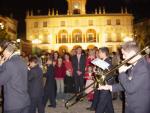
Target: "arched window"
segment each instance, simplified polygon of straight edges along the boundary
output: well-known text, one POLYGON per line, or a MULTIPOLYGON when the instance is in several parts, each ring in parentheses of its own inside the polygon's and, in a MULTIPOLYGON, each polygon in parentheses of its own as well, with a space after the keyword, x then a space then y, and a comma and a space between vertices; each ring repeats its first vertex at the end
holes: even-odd
POLYGON ((74 9, 73 12, 73 14, 80 14, 80 9, 74 9))
POLYGON ((94 29, 91 29, 87 30, 86 36, 87 34, 87 40, 86 38, 87 42, 96 42, 96 31, 94 29))
POLYGON ((82 41, 82 34, 81 30, 77 29, 73 31, 72 36, 72 42, 75 43, 81 43, 82 41))
POLYGON ((58 34, 58 43, 68 43, 68 32, 65 30, 60 30, 58 34))
POLYGON ((76 1, 76 2, 73 3, 73 14, 80 14, 80 3, 76 1))

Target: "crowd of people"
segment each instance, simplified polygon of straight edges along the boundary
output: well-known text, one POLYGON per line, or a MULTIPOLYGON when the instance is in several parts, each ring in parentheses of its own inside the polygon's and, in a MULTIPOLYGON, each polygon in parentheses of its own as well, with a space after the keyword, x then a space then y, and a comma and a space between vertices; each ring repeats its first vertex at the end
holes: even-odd
MULTIPOLYGON (((79 46, 73 50, 69 53, 66 52, 60 55, 58 51, 56 51, 49 53, 45 53, 41 55, 28 55, 24 54, 20 55, 16 52, 16 48, 14 44, 10 43, 5 43, 0 46, 3 48, 3 56, 0 61, 0 86, 4 85, 4 113, 36 113, 36 109, 38 109, 38 113, 45 113, 45 108, 48 104, 48 107, 57 108, 57 100, 65 102, 67 94, 77 94, 83 90, 86 87, 95 81, 96 72, 98 67, 97 67, 90 62, 96 59, 101 59, 109 64, 108 70, 111 69, 121 63, 122 59, 127 59, 139 51, 138 47, 134 41, 125 43, 122 47, 120 51, 111 53, 107 47, 96 48, 84 50, 79 46), (121 51, 123 55, 121 59, 121 51)), ((114 113, 114 109, 113 107, 112 100, 117 98, 117 94, 116 91, 124 91, 126 96, 126 101, 130 104, 125 106, 125 113, 149 113, 150 111, 148 105, 150 105, 150 99, 148 95, 146 95, 150 93, 150 84, 148 80, 150 80, 150 73, 148 68, 150 67, 148 61, 150 60, 144 60, 144 58, 141 58, 141 55, 137 55, 136 59, 127 63, 134 65, 136 72, 133 72, 128 75, 129 67, 120 67, 119 70, 114 71, 106 80, 106 85, 100 86, 102 85, 97 86, 93 85, 85 90, 80 96, 87 94, 87 100, 91 102, 91 106, 86 108, 89 110, 93 110, 97 113, 114 113), (143 105, 139 104, 139 102, 146 103, 143 105), (139 68, 142 68, 142 72, 139 72, 139 68), (143 97, 141 92, 145 92, 143 97), (144 87, 139 87, 142 85, 144 87), (134 108, 139 107, 136 109, 134 108)), ((121 99, 123 99, 121 93, 119 93, 121 99)))

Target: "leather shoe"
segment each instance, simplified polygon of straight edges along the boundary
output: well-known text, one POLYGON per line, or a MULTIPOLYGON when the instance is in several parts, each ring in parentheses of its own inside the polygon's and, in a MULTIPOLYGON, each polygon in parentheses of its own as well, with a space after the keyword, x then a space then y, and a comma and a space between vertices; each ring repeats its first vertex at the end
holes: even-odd
POLYGON ((48 105, 48 107, 51 107, 56 108, 56 106, 54 105, 48 105))
POLYGON ((90 111, 95 111, 95 109, 91 107, 87 107, 89 108, 85 108, 90 111))

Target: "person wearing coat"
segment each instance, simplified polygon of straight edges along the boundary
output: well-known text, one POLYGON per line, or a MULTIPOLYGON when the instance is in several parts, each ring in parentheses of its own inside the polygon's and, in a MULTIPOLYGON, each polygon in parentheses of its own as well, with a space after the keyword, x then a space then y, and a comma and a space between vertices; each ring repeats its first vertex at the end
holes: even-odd
POLYGON ((38 60, 37 57, 31 57, 29 61, 30 65, 30 68, 28 74, 28 78, 29 82, 28 86, 29 94, 31 99, 30 112, 31 113, 36 113, 36 108, 38 109, 38 113, 44 113, 44 109, 43 98, 44 94, 43 81, 43 73, 41 68, 38 64, 38 60))
POLYGON ((50 107, 51 107, 55 108, 56 106, 56 90, 55 92, 56 88, 56 82, 54 76, 54 67, 52 61, 53 60, 49 58, 47 61, 47 70, 45 74, 46 80, 46 81, 44 89, 44 104, 46 107, 46 104, 49 98, 50 102, 49 108, 50 107))
MULTIPOLYGON (((93 98, 97 100, 95 103, 96 112, 94 113, 114 113, 114 110, 112 102, 112 96, 110 91, 108 90, 98 90, 94 92, 98 94, 94 94, 97 95, 93 98)), ((109 64, 108 70, 109 69, 111 69, 112 65, 112 61, 110 57, 109 56, 109 49, 106 47, 103 47, 99 48, 99 58, 103 60, 109 64)), ((113 80, 113 76, 112 78, 110 74, 108 79, 108 76, 107 79, 107 84, 111 84, 114 82, 112 82, 113 80)))
MULTIPOLYGON (((114 85, 110 85, 100 86, 99 87, 100 90, 105 89, 109 90, 113 92, 119 91, 121 90, 125 92, 125 113, 150 113, 150 95, 149 97, 150 91, 150 71, 148 67, 149 64, 145 58, 143 58, 141 54, 139 54, 135 56, 135 57, 128 61, 129 66, 124 65, 119 68, 119 83, 114 85)), ((121 49, 123 56, 124 59, 126 60, 130 58, 134 55, 140 50, 136 42, 134 41, 129 41, 122 45, 122 49, 121 49)))
POLYGON ((7 42, 3 43, 4 50, 3 53, 3 57, 0 61, 0 86, 4 85, 4 113, 29 113, 30 98, 29 97, 27 84, 28 84, 27 74, 28 70, 27 65, 26 65, 21 57, 16 50, 17 50, 17 48, 15 44, 11 42, 7 42), (2 59, 5 58, 5 60, 2 59))
POLYGON ((72 61, 73 71, 73 75, 75 82, 75 92, 77 93, 83 90, 84 86, 84 80, 85 68, 86 58, 84 54, 82 54, 82 49, 83 48, 79 47, 76 49, 77 53, 77 54, 72 57, 72 61))

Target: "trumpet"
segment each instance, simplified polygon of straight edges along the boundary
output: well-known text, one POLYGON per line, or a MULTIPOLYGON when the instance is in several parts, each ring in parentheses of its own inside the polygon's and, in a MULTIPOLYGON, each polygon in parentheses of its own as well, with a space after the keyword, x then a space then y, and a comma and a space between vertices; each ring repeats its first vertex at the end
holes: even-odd
MULTIPOLYGON (((79 102, 80 100, 87 96, 87 94, 83 94, 83 91, 84 93, 86 89, 87 91, 87 89, 95 84, 97 84, 98 87, 99 83, 100 85, 104 85, 108 82, 106 81, 109 80, 110 76, 110 74, 112 78, 112 75, 111 74, 116 71, 117 70, 122 66, 126 64, 131 60, 137 56, 138 55, 143 53, 144 52, 143 56, 142 57, 142 58, 145 57, 145 56, 150 54, 150 46, 146 46, 146 47, 142 49, 142 50, 138 52, 134 55, 128 59, 123 61, 123 62, 118 65, 115 67, 111 69, 106 71, 106 72, 97 71, 95 74, 95 80, 90 85, 86 87, 80 92, 74 95, 65 102, 65 106, 67 109, 72 106, 79 102)), ((97 89, 97 87, 94 87, 93 90, 93 91, 97 89)))

